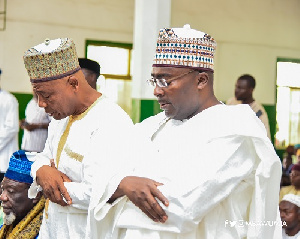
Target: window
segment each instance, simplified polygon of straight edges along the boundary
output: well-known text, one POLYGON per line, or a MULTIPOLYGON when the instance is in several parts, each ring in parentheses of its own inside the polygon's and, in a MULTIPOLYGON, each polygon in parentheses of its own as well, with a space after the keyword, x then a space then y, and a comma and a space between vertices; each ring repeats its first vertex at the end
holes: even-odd
POLYGON ((131 116, 131 109, 132 105, 131 100, 131 64, 132 44, 119 43, 98 41, 92 41, 86 40, 86 57, 93 60, 97 61, 100 65, 101 69, 100 70, 101 75, 98 79, 97 84, 97 88, 99 91, 113 100, 118 104, 131 116))
POLYGON ((291 145, 300 144, 300 60, 296 60, 278 59, 277 64, 277 96, 276 113, 277 111, 276 120, 277 123, 276 128, 275 141, 275 145, 277 149, 288 147, 286 146, 291 145))

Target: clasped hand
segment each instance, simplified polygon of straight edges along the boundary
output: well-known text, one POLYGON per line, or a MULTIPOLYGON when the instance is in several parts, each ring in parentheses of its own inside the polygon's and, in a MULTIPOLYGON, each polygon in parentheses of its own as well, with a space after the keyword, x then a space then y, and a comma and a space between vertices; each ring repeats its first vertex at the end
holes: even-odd
POLYGON ((119 190, 120 195, 125 195, 139 208, 151 219, 156 222, 160 222, 164 223, 168 218, 165 212, 160 205, 157 200, 161 201, 165 206, 169 205, 168 199, 159 191, 158 186, 164 185, 151 179, 141 177, 127 176, 121 182, 118 187, 117 192, 119 190))
POLYGON ((67 191, 66 187, 64 186, 64 182, 71 182, 71 181, 68 176, 58 170, 54 165, 52 162, 51 166, 45 165, 38 169, 36 174, 37 182, 43 189, 44 196, 49 199, 49 200, 62 206, 66 206, 71 204, 72 200, 67 191))

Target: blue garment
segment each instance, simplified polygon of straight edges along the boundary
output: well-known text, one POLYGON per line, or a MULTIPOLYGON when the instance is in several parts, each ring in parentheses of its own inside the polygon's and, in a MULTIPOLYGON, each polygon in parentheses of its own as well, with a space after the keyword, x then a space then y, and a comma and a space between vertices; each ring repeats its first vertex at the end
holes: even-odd
POLYGON ((287 169, 282 168, 282 174, 285 175, 289 176, 291 172, 291 170, 294 165, 295 164, 291 164, 287 169))

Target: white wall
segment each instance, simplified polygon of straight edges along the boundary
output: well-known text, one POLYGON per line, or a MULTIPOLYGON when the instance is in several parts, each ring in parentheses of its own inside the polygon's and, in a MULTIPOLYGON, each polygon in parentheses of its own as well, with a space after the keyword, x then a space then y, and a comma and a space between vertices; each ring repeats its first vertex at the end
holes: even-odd
POLYGON ((217 41, 217 49, 215 61, 215 92, 220 100, 225 100, 234 95, 234 86, 237 79, 241 74, 250 73, 257 79, 257 86, 254 92, 254 97, 258 100, 265 104, 275 104, 276 80, 276 61, 277 57, 291 58, 300 58, 300 0, 294 0, 214 0, 207 1, 197 0, 187 0, 179 1, 173 1, 172 18, 171 22, 173 26, 183 26, 186 22, 190 23, 192 28, 199 29, 212 35, 217 41))
MULTIPOLYGON (((220 100, 225 100, 233 95, 234 85, 238 76, 245 73, 252 74, 257 80, 257 87, 254 94, 257 100, 265 104, 275 104, 276 57, 295 58, 300 59, 300 0, 212 0, 208 1, 200 0, 172 0, 171 26, 179 27, 189 22, 191 27, 211 34, 218 43, 215 62, 215 92, 220 100)), ((28 48, 40 43, 46 38, 69 37, 73 38, 76 44, 79 57, 84 56, 85 39, 124 42, 132 43, 134 18, 134 0, 66 0, 62 1, 54 0, 49 1, 43 0, 7 0, 7 25, 5 31, 0 31, 0 67, 3 71, 1 82, 2 88, 16 92, 31 92, 29 80, 22 61, 22 55, 28 48)))
POLYGON ((134 0, 129 1, 115 0, 28 0, 7 0, 7 22, 5 31, 0 31, 0 67, 3 72, 1 79, 1 88, 15 92, 31 92, 31 88, 28 76, 24 66, 22 56, 27 49, 44 41, 45 38, 55 39, 61 37, 70 37, 74 39, 79 57, 83 57, 85 53, 85 39, 95 40, 114 41, 132 43, 133 16, 134 14, 134 0))

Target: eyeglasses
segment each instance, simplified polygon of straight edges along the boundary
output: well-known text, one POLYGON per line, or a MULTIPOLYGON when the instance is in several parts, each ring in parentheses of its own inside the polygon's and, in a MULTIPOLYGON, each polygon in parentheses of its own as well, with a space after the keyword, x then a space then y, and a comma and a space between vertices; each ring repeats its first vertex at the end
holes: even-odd
POLYGON ((151 86, 155 86, 157 85, 159 87, 167 87, 171 82, 172 81, 173 81, 189 74, 195 71, 196 70, 191 70, 191 71, 184 73, 178 76, 173 77, 169 79, 161 78, 157 78, 157 79, 152 77, 152 78, 147 80, 147 83, 151 86))

